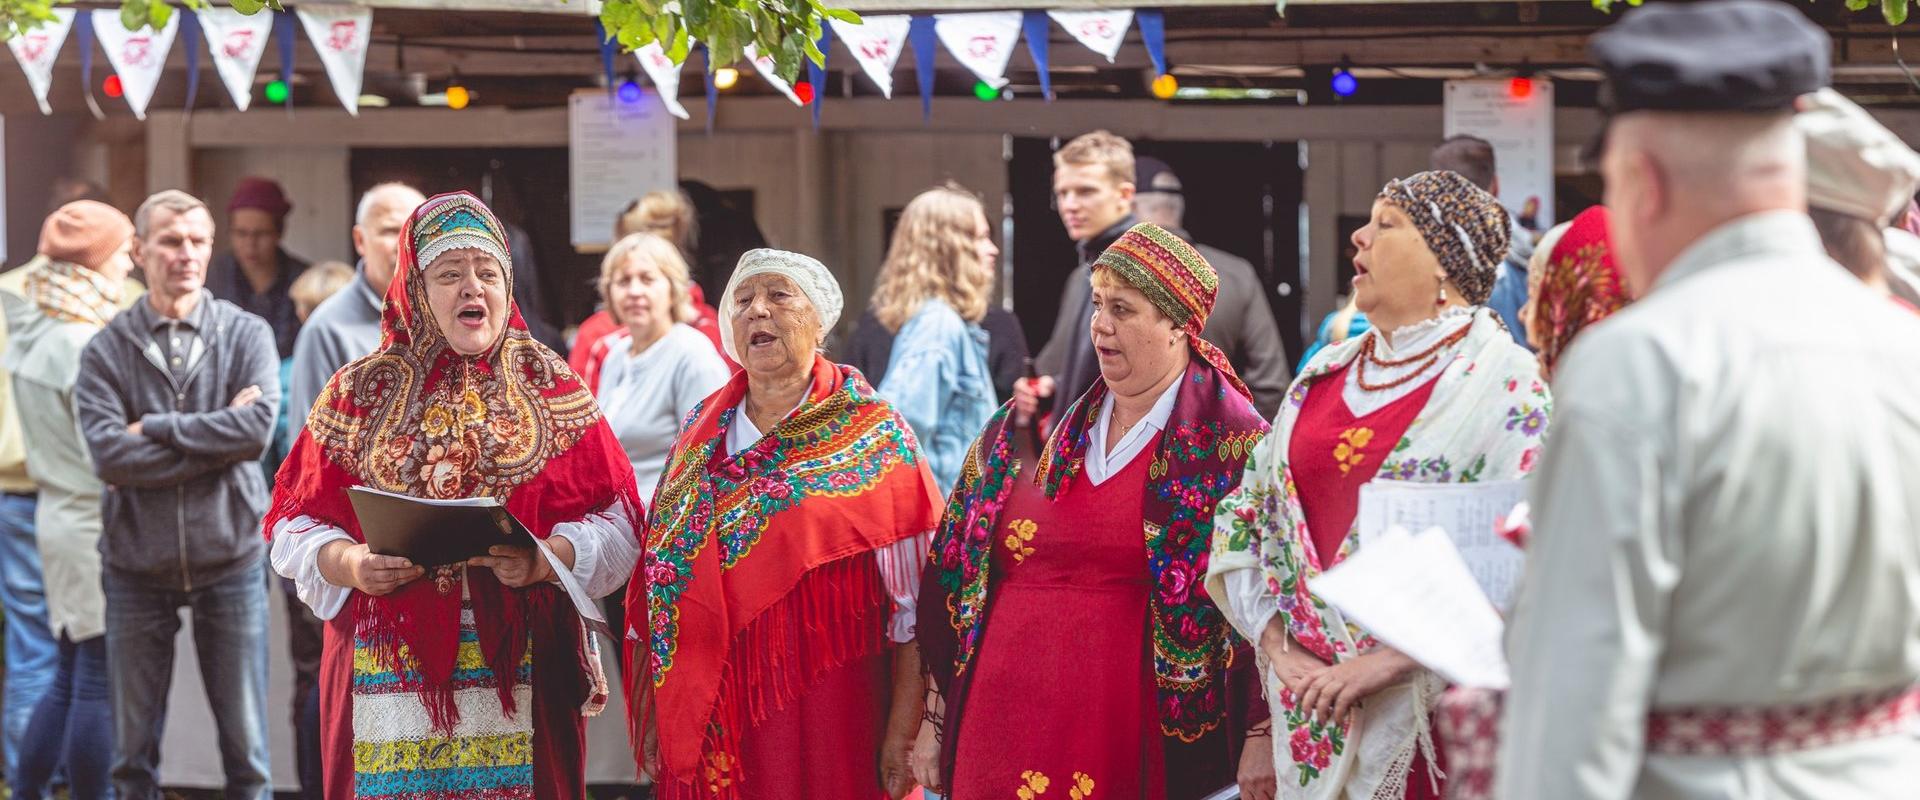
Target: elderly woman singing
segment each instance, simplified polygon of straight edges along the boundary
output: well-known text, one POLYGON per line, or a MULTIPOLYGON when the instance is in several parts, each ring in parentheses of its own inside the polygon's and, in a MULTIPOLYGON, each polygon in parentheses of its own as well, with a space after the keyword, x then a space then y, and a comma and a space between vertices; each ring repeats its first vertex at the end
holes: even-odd
POLYGON ((573 800, 584 796, 584 713, 597 713, 607 694, 596 647, 556 580, 563 569, 590 595, 609 595, 629 575, 638 555, 634 531, 641 507, 628 459, 588 393, 559 356, 531 338, 511 298, 511 260, 503 227, 477 198, 459 192, 432 198, 414 212, 401 234, 398 269, 385 301, 381 349, 342 368, 322 392, 276 483, 276 497, 265 522, 274 570, 295 580, 299 596, 327 623, 320 679, 325 797, 522 798, 573 800), (495 545, 489 555, 432 569, 369 551, 345 490, 357 485, 428 499, 498 497, 552 552, 495 545))
POLYGON ((1238 781, 1247 798, 1272 798, 1273 778, 1264 714, 1228 713, 1233 700, 1257 700, 1249 647, 1236 644, 1225 621, 1198 584, 1207 571, 1214 505, 1238 482, 1247 455, 1267 428, 1222 353, 1199 337, 1215 299, 1218 277, 1193 247, 1154 225, 1136 225, 1092 265, 1090 333, 1101 377, 1065 414, 1059 428, 1036 455, 1008 406, 992 419, 970 453, 936 539, 920 607, 940 616, 922 626, 922 643, 936 687, 914 756, 921 783, 949 789, 954 800, 1001 798, 1199 798, 1238 781), (1250 758, 1243 765, 1237 752, 1247 739, 1250 758), (1242 680, 1242 691, 1230 692, 1230 673, 1242 680))
POLYGON ((853 369, 828 362, 817 350, 843 308, 841 291, 824 266, 805 255, 762 249, 745 253, 718 303, 725 348, 744 369, 689 414, 656 492, 649 536, 627 594, 628 645, 633 685, 628 697, 637 755, 662 798, 762 799, 812 797, 851 800, 903 797, 914 785, 906 760, 920 716, 924 685, 915 638, 915 601, 929 533, 938 521, 939 494, 909 426, 853 369))
POLYGON ((1515 479, 1533 469, 1550 412, 1550 396, 1533 355, 1517 345, 1485 303, 1508 247, 1508 218, 1495 199, 1455 173, 1435 171, 1388 183, 1373 204, 1371 222, 1356 233, 1354 300, 1375 326, 1364 335, 1323 349, 1296 380, 1270 434, 1255 450, 1238 489, 1219 504, 1206 587, 1237 630, 1258 643, 1267 675, 1283 798, 1437 798, 1444 769, 1428 735, 1428 714, 1442 683, 1404 655, 1377 641, 1312 591, 1317 578, 1360 546, 1356 521, 1361 486, 1376 478, 1440 484, 1515 479))

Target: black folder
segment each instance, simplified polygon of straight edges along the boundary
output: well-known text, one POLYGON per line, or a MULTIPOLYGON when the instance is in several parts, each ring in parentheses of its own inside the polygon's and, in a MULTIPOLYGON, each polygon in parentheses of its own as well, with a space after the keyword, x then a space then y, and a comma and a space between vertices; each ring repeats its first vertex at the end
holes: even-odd
POLYGON ((486 497, 451 500, 432 500, 407 496, 365 487, 353 487, 347 490, 365 541, 374 554, 403 557, 420 566, 430 567, 463 562, 472 557, 486 555, 490 546, 507 545, 534 549, 534 538, 527 528, 509 513, 498 498, 486 497))

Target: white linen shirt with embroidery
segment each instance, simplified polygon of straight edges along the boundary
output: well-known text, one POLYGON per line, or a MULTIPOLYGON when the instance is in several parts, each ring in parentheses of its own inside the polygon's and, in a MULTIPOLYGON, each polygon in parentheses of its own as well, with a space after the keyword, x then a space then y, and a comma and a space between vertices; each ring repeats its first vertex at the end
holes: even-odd
POLYGON ((1565 800, 1913 797, 1920 788, 1920 739, 1913 733, 1776 755, 1717 757, 1650 754, 1645 750, 1646 714, 1658 709, 1795 705, 1915 684, 1920 674, 1920 319, 1866 288, 1826 257, 1814 225, 1801 213, 1771 212, 1735 220, 1702 238, 1676 260, 1645 298, 1579 335, 1556 374, 1554 431, 1532 485, 1533 536, 1506 644, 1514 676, 1502 724, 1496 797, 1565 800))
MULTIPOLYGON (((556 524, 550 535, 565 537, 573 546, 575 559, 570 573, 589 595, 597 599, 615 593, 630 577, 639 556, 639 546, 626 511, 618 502, 577 521, 556 524)), ((327 543, 338 540, 352 541, 352 537, 339 527, 320 522, 305 514, 278 521, 271 532, 270 562, 275 572, 294 581, 297 595, 320 620, 331 620, 342 608, 353 590, 328 582, 320 573, 317 556, 327 543)))
MULTIPOLYGON (((920 587, 920 577, 928 556, 932 531, 927 531, 873 551, 886 592, 894 602, 895 609, 889 620, 888 633, 890 641, 897 643, 911 642, 915 638, 917 618, 916 608, 920 587)), ((734 420, 727 430, 725 445, 729 456, 734 456, 754 445, 764 435, 750 419, 744 401, 735 410, 734 420)), ((790 416, 800 408, 797 404, 786 416, 790 416)))

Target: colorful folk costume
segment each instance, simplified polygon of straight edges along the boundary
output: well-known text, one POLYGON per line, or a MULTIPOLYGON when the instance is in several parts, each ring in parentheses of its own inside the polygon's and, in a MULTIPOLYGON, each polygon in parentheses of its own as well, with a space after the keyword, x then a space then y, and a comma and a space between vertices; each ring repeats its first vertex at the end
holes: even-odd
POLYGON ((275 500, 266 520, 276 570, 294 579, 300 595, 327 624, 320 680, 325 791, 327 798, 527 798, 573 800, 584 796, 584 719, 606 703, 598 651, 567 595, 554 583, 507 589, 489 569, 443 566, 385 596, 375 597, 327 583, 316 568, 320 548, 334 539, 364 540, 345 489, 358 485, 425 498, 496 497, 539 538, 566 537, 575 547, 574 576, 592 596, 612 593, 629 574, 638 549, 633 530, 642 508, 626 456, 586 390, 559 356, 533 340, 509 296, 507 328, 489 351, 471 358, 452 351, 428 307, 425 267, 447 251, 472 247, 496 258, 509 285, 511 264, 500 224, 476 198, 460 193, 434 197, 415 211, 402 233, 397 273, 385 301, 381 349, 340 369, 322 393, 278 478, 275 500))
POLYGON ((1621 310, 1630 300, 1614 258, 1609 238, 1609 215, 1605 206, 1595 206, 1577 215, 1557 238, 1542 266, 1530 271, 1530 303, 1533 313, 1527 329, 1535 342, 1543 376, 1550 380, 1555 366, 1579 331, 1621 310))
MULTIPOLYGON (((1391 345, 1379 329, 1322 350, 1296 380, 1271 433, 1253 453, 1238 489, 1219 504, 1207 588, 1242 635, 1256 639, 1277 614, 1295 641, 1328 665, 1373 650, 1376 640, 1312 592, 1316 577, 1352 554, 1360 544, 1356 522, 1360 487, 1374 478, 1425 483, 1461 483, 1515 479, 1528 473, 1537 461, 1552 405, 1534 357, 1515 343, 1493 311, 1478 305, 1446 309, 1436 317, 1393 331, 1391 345)), ((1365 698, 1352 726, 1314 723, 1260 657, 1273 717, 1280 797, 1302 800, 1438 798, 1445 767, 1431 743, 1428 716, 1444 684, 1423 670, 1410 681, 1365 698)), ((1468 304, 1485 302, 1505 244, 1505 222, 1453 209, 1466 182, 1451 173, 1426 173, 1390 184, 1382 197, 1407 209, 1468 304)))
POLYGON ((1095 263, 1139 290, 1185 334, 1194 358, 1149 413, 1112 451, 1102 452, 1114 400, 1101 379, 1072 406, 1037 458, 1016 456, 1029 432, 1012 424, 1008 407, 1000 410, 971 451, 936 538, 920 607, 944 617, 921 626, 922 651, 945 705, 940 762, 952 798, 1198 798, 1234 782, 1238 747, 1250 721, 1229 706, 1258 707, 1249 647, 1237 640, 1198 582, 1207 573, 1214 505, 1237 483, 1245 458, 1268 427, 1222 354, 1200 337, 1217 288, 1214 272, 1191 246, 1153 225, 1139 225, 1124 235, 1095 263), (1229 667, 1237 665, 1243 691, 1229 693, 1229 667))
MULTIPOLYGON (((893 692, 891 664, 898 646, 912 646, 915 600, 929 536, 938 520, 938 492, 905 420, 854 370, 814 357, 810 386, 799 405, 763 435, 745 412, 751 374, 742 371, 689 415, 657 489, 649 536, 627 594, 630 723, 641 766, 654 774, 656 796, 663 799, 767 800, 807 797, 866 800, 884 797, 877 762, 893 692)), ((741 280, 767 271, 790 276, 812 300, 825 328, 839 315, 838 289, 822 265, 797 254, 755 249, 744 256, 723 296, 726 310, 741 280)))

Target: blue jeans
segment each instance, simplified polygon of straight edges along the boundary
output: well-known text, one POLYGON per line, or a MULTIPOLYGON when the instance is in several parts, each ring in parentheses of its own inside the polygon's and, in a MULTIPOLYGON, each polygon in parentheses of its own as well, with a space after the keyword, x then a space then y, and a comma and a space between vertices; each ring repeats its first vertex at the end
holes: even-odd
POLYGON ((181 607, 191 608, 194 618, 194 641, 204 686, 216 724, 216 740, 223 763, 226 800, 271 800, 267 710, 269 604, 260 569, 243 570, 221 582, 184 591, 146 586, 108 567, 105 572, 107 644, 115 728, 113 783, 119 800, 160 800, 158 764, 181 607))
POLYGON ((50 630, 40 560, 35 533, 36 498, 32 495, 0 494, 0 605, 5 615, 5 671, 4 708, 0 710, 0 758, 4 759, 5 774, 11 781, 18 773, 18 749, 36 705, 52 683, 60 656, 58 645, 50 630))
POLYGON ((62 763, 66 765, 71 800, 107 800, 112 797, 109 780, 112 748, 112 722, 105 636, 98 636, 77 644, 63 637, 60 643, 59 667, 51 689, 35 710, 20 755, 20 769, 14 787, 14 800, 38 800, 47 794, 47 786, 62 763))

